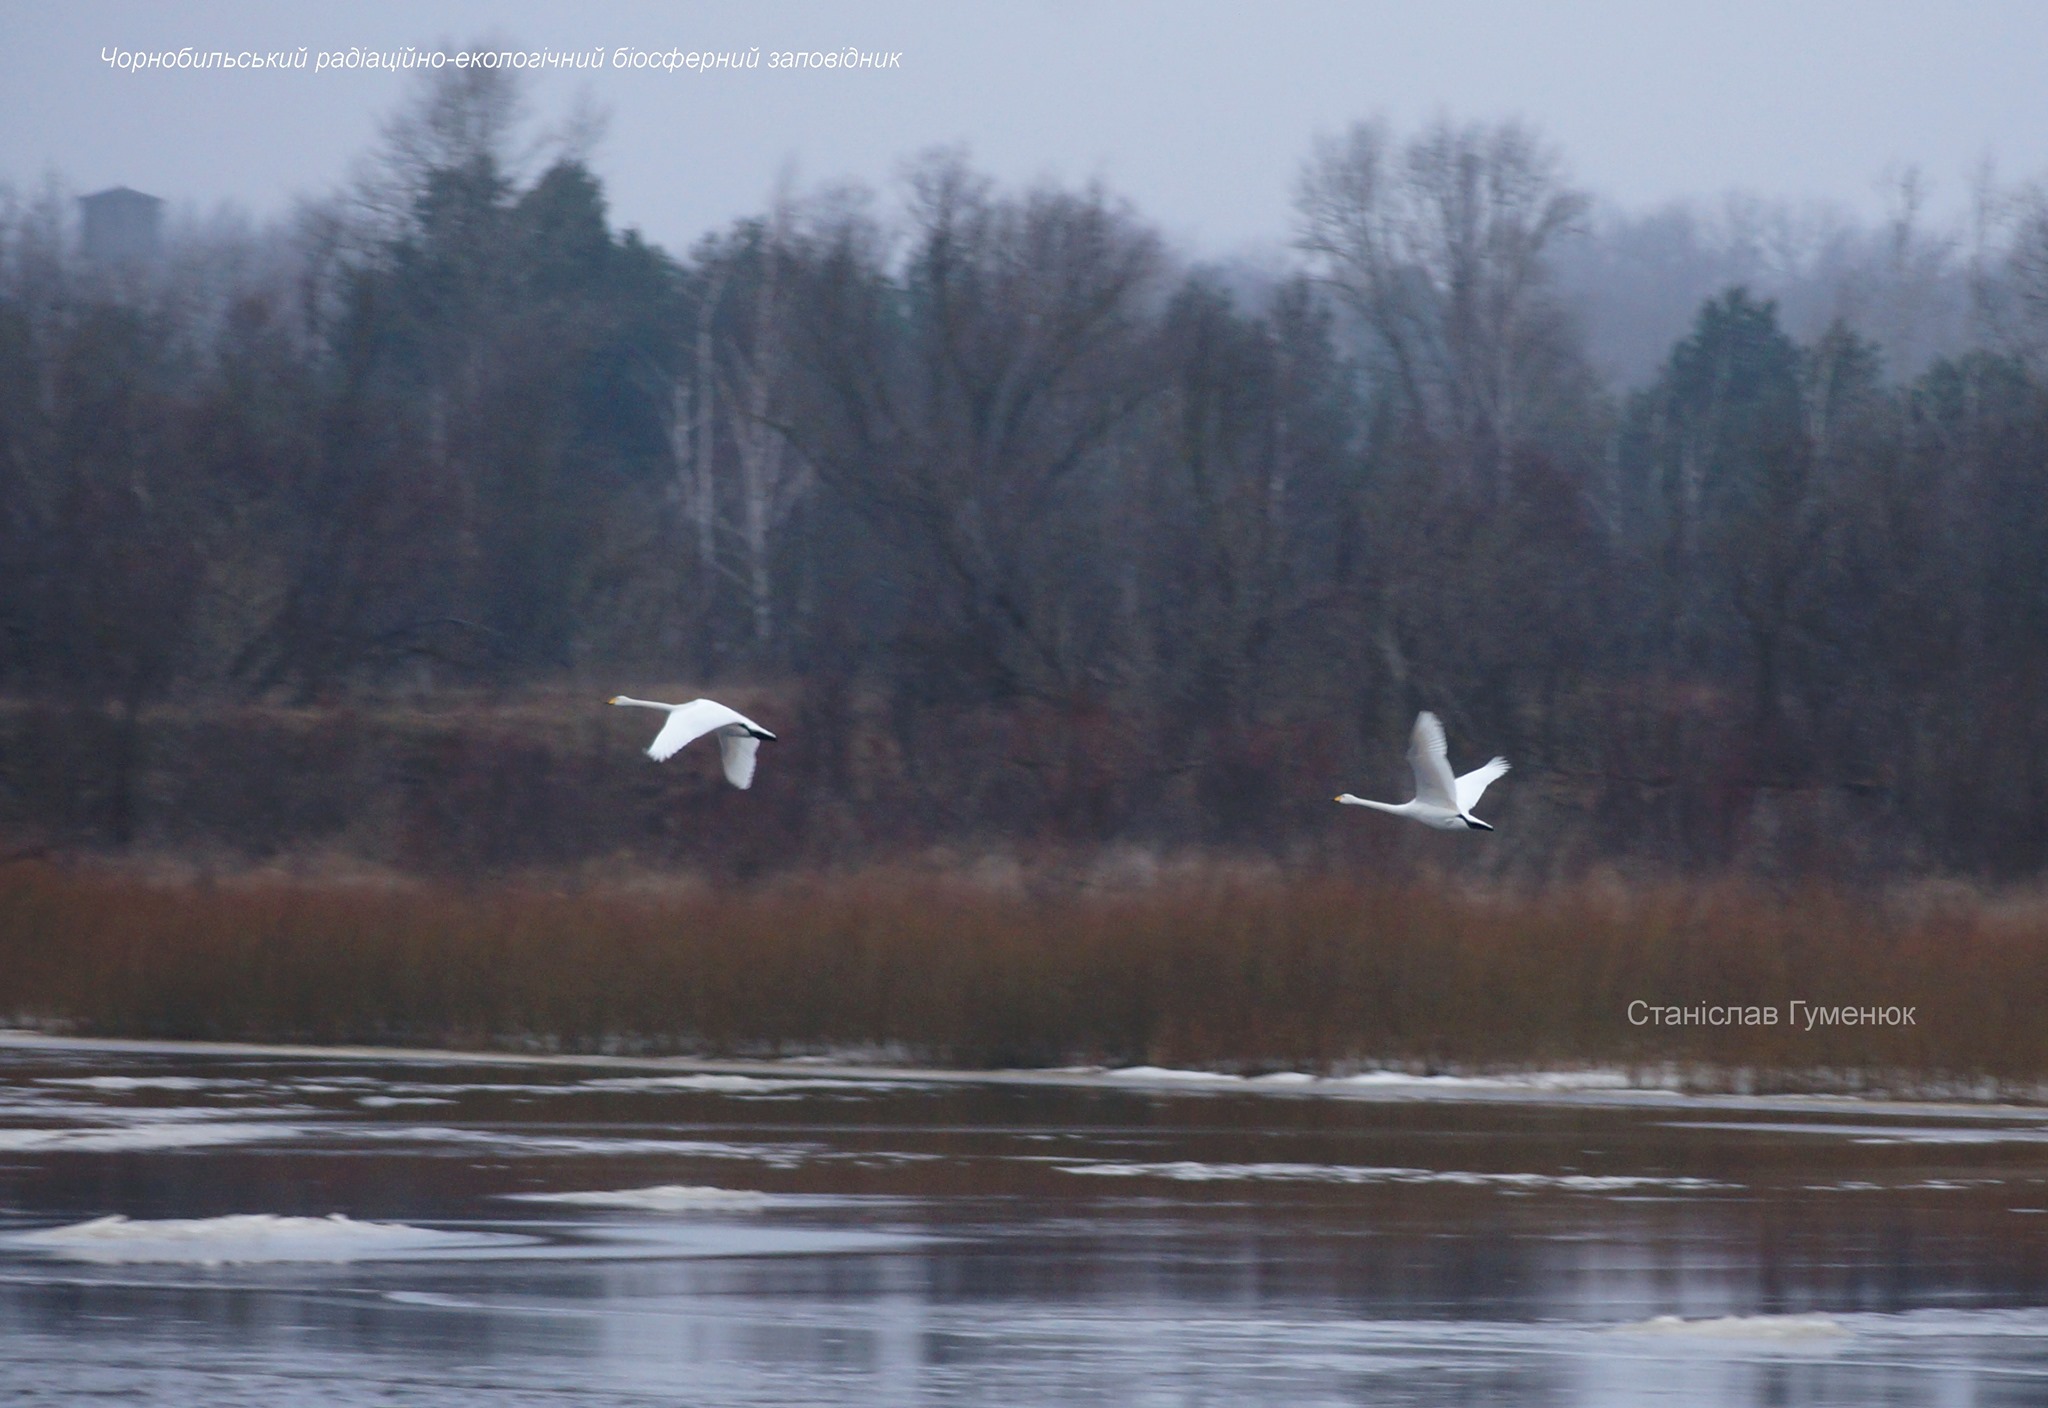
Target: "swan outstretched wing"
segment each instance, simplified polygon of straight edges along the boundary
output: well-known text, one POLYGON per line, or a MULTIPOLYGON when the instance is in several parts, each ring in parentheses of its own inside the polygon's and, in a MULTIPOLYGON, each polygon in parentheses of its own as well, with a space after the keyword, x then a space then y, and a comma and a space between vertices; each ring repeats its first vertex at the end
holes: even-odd
POLYGON ((719 740, 724 771, 730 783, 737 788, 749 789, 755 770, 757 753, 760 740, 743 725, 733 724, 719 729, 719 740))
POLYGON ((1468 812, 1479 800, 1490 783, 1509 771, 1511 766, 1504 757, 1496 757, 1480 768, 1455 779, 1457 805, 1461 812, 1468 812))
POLYGON ((664 725, 647 749, 648 756, 658 761, 665 761, 690 742, 714 730, 730 724, 747 722, 742 716, 728 707, 708 699, 698 699, 672 709, 664 725))
POLYGON ((1446 738, 1440 722, 1432 712, 1424 711, 1417 716, 1407 756, 1415 775, 1416 801, 1433 806, 1461 810, 1456 799, 1455 781, 1448 762, 1446 738))

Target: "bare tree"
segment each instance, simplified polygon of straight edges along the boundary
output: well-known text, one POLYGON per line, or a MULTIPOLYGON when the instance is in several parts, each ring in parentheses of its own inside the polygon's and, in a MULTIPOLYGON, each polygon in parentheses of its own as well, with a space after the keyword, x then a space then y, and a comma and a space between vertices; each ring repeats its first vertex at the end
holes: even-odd
POLYGON ((899 276, 880 265, 875 232, 849 221, 815 235, 804 297, 804 355, 813 388, 802 432, 805 452, 821 475, 929 562, 918 630, 955 654, 953 673, 975 675, 997 693, 1068 694, 1080 683, 1090 640, 1107 615, 1078 604, 1094 580, 1084 569, 1095 558, 1071 536, 1098 530, 1087 469, 1100 467, 1116 432, 1154 387, 1149 310, 1162 260, 1157 241, 1096 191, 1079 195, 1049 190, 1003 199, 950 154, 926 161, 912 180, 913 245, 899 276))
POLYGON ((1321 142, 1298 185, 1299 243, 1373 334, 1417 428, 1447 456, 1468 487, 1494 499, 1504 493, 1513 454, 1579 363, 1571 331, 1551 287, 1550 251, 1560 236, 1578 226, 1588 206, 1584 195, 1566 185, 1559 160, 1529 129, 1515 122, 1460 127, 1440 121, 1398 149, 1384 124, 1357 124, 1344 139, 1321 142))

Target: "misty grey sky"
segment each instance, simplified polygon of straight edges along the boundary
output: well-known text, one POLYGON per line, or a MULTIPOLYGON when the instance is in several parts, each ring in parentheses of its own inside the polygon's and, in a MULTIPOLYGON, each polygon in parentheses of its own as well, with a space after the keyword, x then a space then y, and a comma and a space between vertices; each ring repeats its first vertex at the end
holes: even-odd
POLYGON ((965 143, 977 165, 1007 181, 1100 179, 1195 252, 1220 255, 1287 239, 1293 178, 1315 135, 1379 113, 1406 128, 1434 116, 1530 119, 1560 147, 1577 182, 1629 208, 1735 189, 1877 213, 1886 168, 1917 164, 1931 182, 1936 212, 1960 210, 1974 171, 1989 157, 2006 180, 2048 174, 2048 4, 2033 0, 1634 3, 1312 2, 1022 0, 1008 5, 876 0, 866 3, 545 4, 518 0, 363 0, 347 6, 295 7, 245 0, 173 5, 77 0, 0 8, 0 178, 28 186, 53 169, 79 192, 123 182, 203 211, 225 201, 265 217, 341 182, 411 80, 380 72, 113 72, 102 47, 253 50, 438 47, 493 33, 526 48, 716 48, 901 50, 902 68, 887 72, 622 72, 542 77, 533 85, 538 118, 559 117, 584 90, 611 119, 595 158, 617 220, 674 249, 764 203, 780 169, 793 162, 800 187, 847 178, 887 186, 906 158, 935 143, 965 143))

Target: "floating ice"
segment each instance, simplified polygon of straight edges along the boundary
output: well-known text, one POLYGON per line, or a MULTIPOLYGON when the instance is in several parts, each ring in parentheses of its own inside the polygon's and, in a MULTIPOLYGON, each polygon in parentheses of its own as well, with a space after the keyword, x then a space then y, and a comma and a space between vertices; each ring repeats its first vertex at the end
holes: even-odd
POLYGON ((1374 1070, 1330 1079, 1328 1084, 1339 1087, 1393 1087, 1418 1086, 1436 1090, 1467 1090, 1478 1091, 1511 1090, 1549 1091, 1612 1090, 1632 1088, 1626 1073, 1612 1070, 1540 1071, 1478 1076, 1443 1074, 1420 1075, 1396 1070, 1374 1070))
MULTIPOLYGON (((1539 1071, 1476 1076, 1442 1074, 1424 1075, 1395 1070, 1372 1070, 1346 1076, 1326 1077, 1291 1071, 1249 1078, 1225 1072, 1140 1065, 1098 1072, 1103 1078, 1154 1083, 1303 1086, 1335 1091, 1388 1088, 1484 1093, 1502 1091, 1558 1092, 1631 1089, 1628 1074, 1617 1070, 1539 1071)), ((1089 1074, 1089 1068, 1065 1068, 1071 1074, 1089 1074)))
POLYGON ((204 1265, 268 1262, 339 1262, 410 1257, 425 1254, 535 1244, 539 1239, 514 1234, 439 1230, 402 1224, 356 1221, 341 1214, 317 1217, 247 1214, 206 1218, 132 1221, 118 1214, 70 1226, 13 1234, 5 1243, 71 1259, 105 1263, 174 1263, 204 1265))
POLYGON ((186 1076, 128 1076, 103 1075, 82 1077, 40 1077, 36 1083, 41 1085, 74 1086, 112 1093, 123 1093, 146 1089, 188 1092, 210 1089, 242 1089, 265 1086, 265 1082, 252 1079, 226 1078, 205 1078, 186 1076))
POLYGON ((1243 1077, 1228 1073, 1159 1067, 1150 1065, 1140 1065, 1109 1070, 1103 1074, 1109 1079, 1160 1082, 1219 1083, 1243 1083, 1243 1077))
MULTIPOLYGON (((545 1083, 524 1081, 428 1080, 381 1082, 381 1093, 375 1097, 358 1096, 359 1104, 371 1099, 442 1098, 470 1094, 569 1097, 594 1094, 644 1093, 655 1094, 700 1092, 748 1097, 775 1097, 797 1092, 859 1095, 929 1086, 934 1082, 912 1078, 875 1079, 851 1076, 754 1076, 716 1071, 667 1075, 601 1077, 545 1083)), ((303 1092, 343 1093, 338 1081, 323 1085, 301 1084, 293 1088, 303 1092)))
POLYGON ((807 1144, 749 1145, 714 1141, 624 1136, 557 1135, 443 1126, 355 1126, 347 1132, 355 1139, 489 1148, 505 1154, 540 1155, 664 1155, 763 1162, 778 1167, 794 1167, 819 1150, 807 1144))
POLYGON ((1785 1340, 1833 1339, 1845 1336, 1849 1333, 1836 1319, 1820 1314, 1800 1315, 1765 1315, 1688 1319, 1673 1315, 1661 1315, 1647 1321, 1616 1327, 1620 1332, 1700 1337, 1718 1339, 1785 1340))
POLYGON ((1821 1135, 1847 1139, 1862 1145, 1920 1144, 1977 1145, 2005 1143, 2048 1143, 2048 1126, 1992 1126, 1874 1125, 1825 1122, 1759 1121, 1672 1121, 1666 1127, 1681 1129, 1734 1131, 1760 1133, 1821 1135))
POLYGON ((405 1290, 393 1290, 384 1292, 384 1299, 393 1303, 436 1308, 475 1310, 488 1308, 482 1303, 436 1292, 405 1290))
POLYGON ((656 1211, 750 1211, 766 1207, 771 1201, 770 1195, 759 1191, 727 1189, 717 1187, 668 1184, 627 1190, 548 1193, 521 1193, 504 1195, 513 1200, 656 1211))
POLYGON ((761 1077, 723 1073, 696 1073, 667 1076, 600 1078, 584 1080, 571 1087, 560 1087, 561 1093, 606 1092, 630 1092, 653 1093, 699 1091, 749 1096, 808 1091, 864 1094, 905 1088, 922 1083, 902 1080, 877 1080, 840 1077, 761 1077))
POLYGON ((124 1152, 192 1149, 291 1139, 305 1133, 301 1127, 279 1123, 220 1120, 195 1120, 178 1122, 153 1122, 135 1126, 111 1128, 0 1128, 0 1152, 124 1152))
POLYGON ((1058 1163, 1059 1171, 1077 1175, 1123 1177, 1152 1177, 1187 1182, 1236 1181, 1298 1182, 1349 1184, 1398 1183, 1416 1184, 1429 1183, 1521 1189, 1547 1188, 1583 1192, 1609 1192, 1654 1189, 1695 1191, 1725 1189, 1740 1186, 1707 1179, 1679 1176, 1551 1174, 1512 1172, 1481 1172, 1411 1168, 1270 1162, 1258 1163, 1210 1163, 1190 1161, 1148 1163, 1106 1161, 1086 1163, 1058 1163))

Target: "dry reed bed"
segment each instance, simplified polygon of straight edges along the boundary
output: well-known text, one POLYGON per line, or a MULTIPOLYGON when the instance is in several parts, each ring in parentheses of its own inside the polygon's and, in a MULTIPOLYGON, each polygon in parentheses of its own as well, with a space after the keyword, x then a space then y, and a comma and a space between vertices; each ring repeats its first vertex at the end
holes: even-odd
POLYGON ((25 864, 0 870, 0 1014, 81 1033, 157 1037, 746 1053, 884 1046, 919 1059, 975 1065, 1145 1061, 1248 1069, 1388 1062, 1470 1069, 1563 1065, 1697 1063, 1772 1080, 1814 1070, 2031 1084, 2048 1075, 2048 909, 1992 906, 1963 897, 1907 908, 1828 893, 1780 895, 1730 885, 1576 886, 1525 896, 1479 895, 1324 875, 1188 874, 1109 891, 1054 883, 980 883, 907 870, 784 879, 742 888, 596 889, 573 894, 534 883, 375 886, 252 878, 209 885, 25 864), (1654 1004, 1776 1006, 1775 1026, 1632 1026, 1626 1015, 1634 999, 1654 1004), (1915 1025, 1805 1027, 1786 1018, 1793 998, 1813 1004, 1915 1008, 1915 1025))

